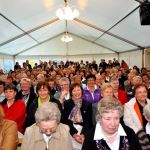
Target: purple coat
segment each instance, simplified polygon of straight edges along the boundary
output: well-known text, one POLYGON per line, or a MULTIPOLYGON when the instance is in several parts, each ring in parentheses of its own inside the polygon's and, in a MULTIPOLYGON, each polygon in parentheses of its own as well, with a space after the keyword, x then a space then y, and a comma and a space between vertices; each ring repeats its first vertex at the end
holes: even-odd
POLYGON ((101 93, 99 88, 97 88, 94 90, 93 97, 92 95, 90 91, 89 91, 87 87, 83 89, 83 99, 88 102, 93 103, 97 103, 101 98, 101 93))

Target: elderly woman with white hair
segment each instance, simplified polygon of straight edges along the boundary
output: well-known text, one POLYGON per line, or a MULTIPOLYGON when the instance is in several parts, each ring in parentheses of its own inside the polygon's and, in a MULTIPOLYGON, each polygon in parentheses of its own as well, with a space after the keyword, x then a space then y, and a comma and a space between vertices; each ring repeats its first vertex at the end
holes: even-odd
POLYGON ((83 145, 82 150, 141 150, 138 140, 133 130, 126 126, 120 124, 120 118, 123 114, 123 108, 119 101, 111 97, 105 97, 98 103, 97 108, 97 113, 96 118, 97 122, 96 127, 90 130, 86 137, 83 145))
POLYGON ((41 107, 38 108, 35 114, 36 123, 26 129, 23 141, 21 148, 21 150, 64 150, 71 150, 73 149, 72 145, 71 136, 69 132, 69 127, 66 125, 60 123, 61 114, 56 104, 49 102, 44 102, 41 107))

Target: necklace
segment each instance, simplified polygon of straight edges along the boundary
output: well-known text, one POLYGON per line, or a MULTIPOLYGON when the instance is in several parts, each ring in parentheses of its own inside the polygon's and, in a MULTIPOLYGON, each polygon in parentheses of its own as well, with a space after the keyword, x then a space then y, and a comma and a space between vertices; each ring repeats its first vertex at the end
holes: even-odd
POLYGON ((115 134, 109 135, 105 135, 109 143, 111 144, 115 141, 117 134, 117 132, 113 133, 115 134))
POLYGON ((107 135, 104 133, 107 138, 110 138, 116 136, 118 132, 116 131, 115 133, 111 135, 107 135))

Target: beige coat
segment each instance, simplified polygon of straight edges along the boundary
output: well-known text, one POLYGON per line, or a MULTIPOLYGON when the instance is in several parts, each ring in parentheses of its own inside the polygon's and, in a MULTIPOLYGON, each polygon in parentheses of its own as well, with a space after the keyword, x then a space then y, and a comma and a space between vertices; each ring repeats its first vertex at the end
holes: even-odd
MULTIPOLYGON (((50 140, 49 141, 49 150, 72 150, 73 148, 71 138, 71 136, 69 132, 69 127, 66 125, 60 123, 57 128, 56 132, 52 134, 52 136, 50 140)), ((21 150, 44 150, 46 149, 46 145, 44 141, 42 133, 40 133, 39 127, 35 124, 33 124, 33 125, 27 128, 24 136, 23 143, 22 142, 21 150)))
POLYGON ((16 149, 18 142, 17 127, 17 125, 14 121, 2 119, 0 122, 0 150, 16 150, 16 149))

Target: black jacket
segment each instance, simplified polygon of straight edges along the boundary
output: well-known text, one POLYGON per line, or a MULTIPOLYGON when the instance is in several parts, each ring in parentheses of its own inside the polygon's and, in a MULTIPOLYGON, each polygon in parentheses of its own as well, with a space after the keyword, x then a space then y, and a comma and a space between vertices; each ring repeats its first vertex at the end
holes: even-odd
MULTIPOLYGON (((85 101, 82 101, 82 105, 80 109, 81 110, 81 114, 83 119, 83 123, 80 124, 83 126, 81 133, 82 134, 86 135, 87 132, 91 129, 92 125, 92 104, 89 103, 85 101)), ((70 100, 66 100, 64 103, 64 123, 68 125, 69 125, 70 129, 70 134, 72 135, 77 133, 78 132, 74 126, 73 127, 73 123, 72 121, 68 119, 70 113, 72 109, 75 105, 72 99, 68 99, 70 100)))
MULTIPOLYGON (((38 107, 38 96, 30 105, 29 110, 28 110, 24 125, 24 129, 25 129, 35 123, 35 113, 38 107)), ((57 104, 59 109, 61 113, 62 118, 61 116, 62 119, 63 117, 63 112, 61 104, 58 100, 54 99, 51 95, 50 98, 50 102, 52 102, 57 104)))
MULTIPOLYGON (((28 112, 30 105, 36 97, 36 94, 34 92, 30 91, 30 93, 28 101, 26 107, 26 112, 28 112)), ((23 95, 22 94, 22 90, 21 90, 17 93, 16 98, 18 99, 22 99, 23 95)))
MULTIPOLYGON (((127 135, 127 137, 129 144, 129 148, 124 149, 123 147, 123 143, 124 137, 122 137, 121 135, 120 140, 119 150, 142 150, 137 137, 132 129, 124 125, 122 125, 127 135)), ((102 148, 100 149, 97 148, 97 145, 95 139, 94 141, 95 127, 91 129, 88 133, 83 144, 82 149, 83 150, 103 150, 102 148)), ((106 142, 104 140, 100 140, 103 147, 105 147, 105 150, 111 150, 108 146, 106 142)))

